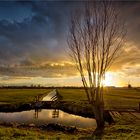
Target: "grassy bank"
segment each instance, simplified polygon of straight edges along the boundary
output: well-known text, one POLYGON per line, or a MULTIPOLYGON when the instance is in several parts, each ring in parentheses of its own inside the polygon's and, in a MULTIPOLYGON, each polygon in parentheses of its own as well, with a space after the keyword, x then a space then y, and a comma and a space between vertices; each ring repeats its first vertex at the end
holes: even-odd
POLYGON ((59 131, 52 131, 42 130, 38 128, 34 128, 24 127, 21 128, 11 127, 0 126, 0 140, 75 140, 79 139, 83 137, 91 136, 92 132, 92 131, 90 128, 89 130, 79 129, 79 131, 73 134, 66 133, 59 131))
POLYGON ((93 130, 91 129, 79 129, 78 132, 72 134, 68 133, 65 133, 61 131, 53 131, 43 130, 38 128, 28 127, 14 127, 4 126, 0 126, 0 140, 139 140, 140 138, 140 120, 137 120, 128 116, 127 115, 127 119, 124 113, 121 119, 117 119, 115 125, 110 125, 110 126, 106 124, 105 130, 104 130, 103 134, 97 137, 98 136, 93 135, 93 130))

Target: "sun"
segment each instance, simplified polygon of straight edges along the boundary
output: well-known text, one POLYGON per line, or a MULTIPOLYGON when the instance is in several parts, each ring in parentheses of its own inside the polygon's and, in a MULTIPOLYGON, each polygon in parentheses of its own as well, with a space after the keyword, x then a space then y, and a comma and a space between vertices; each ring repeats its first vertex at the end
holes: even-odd
POLYGON ((107 72, 105 75, 104 86, 110 86, 114 85, 113 74, 111 72, 107 72))
POLYGON ((121 77, 122 76, 117 73, 118 72, 113 72, 109 71, 105 74, 105 81, 104 79, 101 83, 101 85, 106 86, 114 86, 117 87, 115 86, 120 87, 124 85, 123 78, 121 77))

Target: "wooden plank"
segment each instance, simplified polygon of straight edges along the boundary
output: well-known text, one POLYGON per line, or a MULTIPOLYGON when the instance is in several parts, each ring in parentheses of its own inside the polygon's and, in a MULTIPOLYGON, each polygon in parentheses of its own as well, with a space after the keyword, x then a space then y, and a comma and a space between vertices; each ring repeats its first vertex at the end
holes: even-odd
POLYGON ((109 110, 104 110, 107 111, 111 112, 110 111, 122 113, 120 112, 129 112, 140 113, 139 110, 128 110, 116 109, 111 109, 109 110))

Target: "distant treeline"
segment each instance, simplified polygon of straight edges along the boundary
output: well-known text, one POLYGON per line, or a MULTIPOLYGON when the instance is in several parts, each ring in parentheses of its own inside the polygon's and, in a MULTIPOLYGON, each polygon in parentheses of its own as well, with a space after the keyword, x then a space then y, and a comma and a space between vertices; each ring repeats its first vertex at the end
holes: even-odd
POLYGON ((84 87, 76 87, 70 86, 56 87, 52 86, 48 87, 42 86, 0 86, 0 89, 63 89, 61 88, 65 89, 63 88, 69 89, 73 89, 71 88, 76 89, 81 89, 84 87))
MULTIPOLYGON (((68 86, 63 86, 59 87, 53 86, 48 87, 44 86, 36 85, 33 85, 29 86, 0 86, 0 89, 84 89, 84 87, 80 86, 82 87, 68 86)), ((117 88, 124 89, 129 89, 128 87, 118 87, 112 86, 108 86, 104 88, 116 88, 119 89, 117 88)), ((135 87, 131 88, 131 89, 135 89, 140 90, 140 87, 135 87)))

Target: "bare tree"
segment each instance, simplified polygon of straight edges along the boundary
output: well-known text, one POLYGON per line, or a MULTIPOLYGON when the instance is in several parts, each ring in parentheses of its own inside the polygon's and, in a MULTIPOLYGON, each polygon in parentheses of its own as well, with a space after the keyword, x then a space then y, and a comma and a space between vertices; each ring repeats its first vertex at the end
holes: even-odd
POLYGON ((103 1, 98 3, 92 2, 87 2, 83 11, 83 12, 78 13, 77 11, 72 14, 71 19, 68 40, 68 44, 70 51, 71 56, 76 64, 77 68, 80 73, 83 85, 89 102, 93 107, 93 112, 94 110, 95 117, 97 124, 97 128, 100 128, 99 129, 104 127, 104 119, 103 115, 104 109, 103 90, 103 86, 104 86, 103 82, 105 79, 105 74, 114 61, 119 55, 119 53, 124 43, 125 32, 124 25, 121 21, 119 17, 119 13, 117 13, 111 2, 103 2, 103 1))

